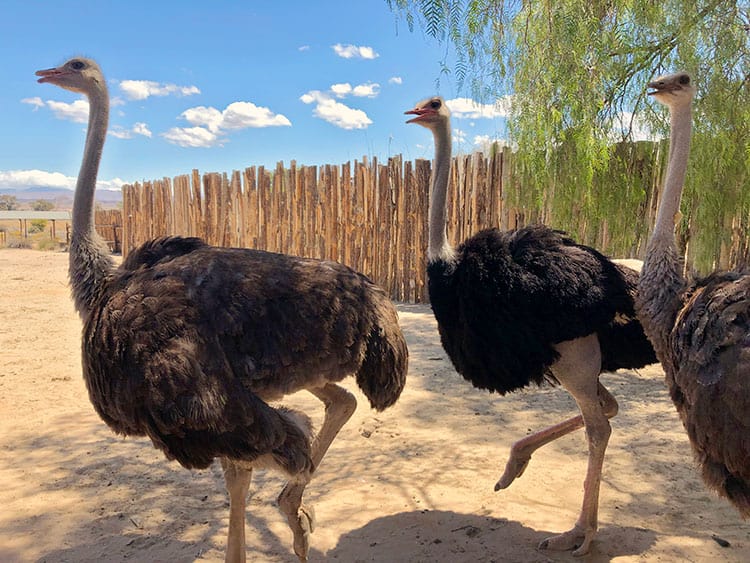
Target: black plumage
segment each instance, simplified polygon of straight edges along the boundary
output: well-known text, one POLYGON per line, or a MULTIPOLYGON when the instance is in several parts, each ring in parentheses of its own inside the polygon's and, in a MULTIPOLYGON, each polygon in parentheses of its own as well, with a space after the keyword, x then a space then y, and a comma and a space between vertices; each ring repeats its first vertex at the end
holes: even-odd
POLYGON ((637 272, 613 262, 594 249, 578 243, 562 232, 538 224, 511 231, 483 230, 454 249, 447 241, 447 196, 451 164, 451 138, 450 111, 443 99, 436 97, 425 100, 406 113, 416 116, 409 121, 430 128, 436 144, 430 198, 427 261, 429 295, 443 346, 458 372, 474 386, 503 394, 546 381, 560 383, 575 399, 582 414, 521 439, 513 445, 505 470, 494 489, 506 488, 522 474, 534 450, 585 425, 589 449, 589 460, 580 515, 573 529, 544 540, 539 547, 573 551, 577 556, 587 553, 598 528, 598 499, 604 455, 611 430, 608 419, 618 412, 617 402, 598 380, 602 370, 640 367, 656 361, 654 351, 634 313, 637 272))
POLYGON ((436 260, 428 263, 428 284, 430 300, 438 325, 442 344, 458 372, 477 387, 502 394, 555 378, 548 369, 560 357, 553 345, 595 333, 600 337, 603 369, 637 368, 656 361, 653 350, 635 317, 633 300, 637 272, 616 265, 596 250, 576 243, 564 233, 536 224, 511 231, 488 229, 480 232, 457 247, 455 261, 436 260))

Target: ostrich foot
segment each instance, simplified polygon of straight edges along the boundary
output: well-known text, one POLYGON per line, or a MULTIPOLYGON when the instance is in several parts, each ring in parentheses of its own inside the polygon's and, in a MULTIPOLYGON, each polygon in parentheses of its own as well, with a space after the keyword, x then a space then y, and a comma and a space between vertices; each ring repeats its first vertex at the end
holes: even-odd
POLYGON ((310 535, 314 532, 315 526, 315 514, 312 506, 300 505, 296 519, 290 516, 289 523, 294 535, 294 550, 296 554, 301 562, 306 562, 310 544, 310 535))
POLYGON ((587 554, 590 548, 591 543, 596 533, 595 529, 584 530, 576 524, 571 530, 545 539, 538 546, 540 550, 549 550, 560 551, 573 550, 571 555, 578 556, 582 556, 587 554))
POLYGON ((495 485, 494 490, 496 491, 507 488, 514 480, 522 475, 528 465, 531 456, 526 454, 518 454, 512 450, 503 474, 495 485))
POLYGON ((288 483, 278 497, 278 503, 281 510, 287 517, 287 521, 293 533, 294 540, 293 544, 295 553, 302 562, 306 561, 310 543, 310 536, 313 532, 315 527, 315 514, 312 506, 302 505, 302 496, 304 487, 294 483, 288 483))

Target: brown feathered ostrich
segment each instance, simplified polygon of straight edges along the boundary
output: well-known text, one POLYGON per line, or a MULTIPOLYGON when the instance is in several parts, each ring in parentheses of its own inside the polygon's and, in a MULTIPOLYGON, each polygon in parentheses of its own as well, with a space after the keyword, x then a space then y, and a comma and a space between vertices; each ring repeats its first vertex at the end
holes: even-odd
POLYGON ((587 554, 598 527, 598 499, 604 455, 611 429, 608 419, 617 413, 618 403, 599 381, 600 371, 639 367, 656 361, 654 352, 635 317, 633 301, 638 274, 633 270, 615 264, 594 249, 576 243, 565 234, 542 226, 529 226, 513 231, 483 230, 455 248, 448 244, 446 230, 446 202, 451 156, 450 112, 443 99, 436 97, 421 102, 405 113, 417 116, 409 121, 429 128, 435 137, 435 158, 429 204, 428 277, 429 294, 443 345, 458 372, 475 386, 504 394, 547 379, 559 383, 575 398, 581 414, 516 442, 495 491, 508 486, 523 472, 534 450, 585 425, 589 456, 580 516, 571 530, 544 540, 539 547, 560 550, 574 550, 575 555, 587 554))
POLYGON ((285 472, 290 479, 280 495, 279 504, 294 534, 294 552, 306 561, 314 516, 302 503, 303 491, 337 433, 357 408, 354 396, 336 383, 352 374, 374 409, 382 410, 396 402, 404 386, 407 366, 407 347, 397 321, 397 312, 385 293, 366 277, 341 264, 248 249, 210 247, 198 238, 169 237, 152 240, 132 252, 117 269, 94 228, 93 202, 98 168, 107 129, 109 101, 105 80, 95 61, 76 57, 60 67, 36 72, 40 80, 86 95, 90 104, 86 145, 74 197, 69 274, 75 305, 83 321, 83 373, 93 407, 110 428, 121 435, 148 436, 156 447, 187 468, 205 468, 220 457, 231 503, 226 561, 245 561, 245 503, 253 467, 271 467, 285 472), (271 406, 267 402, 304 388, 325 403, 325 420, 314 438, 305 414, 271 406))
POLYGON ((674 229, 686 173, 690 145, 692 104, 695 88, 688 73, 680 72, 658 78, 648 85, 655 99, 668 107, 671 119, 670 144, 668 165, 654 229, 650 237, 641 276, 637 312, 664 368, 670 394, 685 427, 706 484, 730 501, 745 518, 750 517, 750 273, 733 271, 714 273, 703 279, 688 283, 683 276, 683 264, 675 243, 674 229))

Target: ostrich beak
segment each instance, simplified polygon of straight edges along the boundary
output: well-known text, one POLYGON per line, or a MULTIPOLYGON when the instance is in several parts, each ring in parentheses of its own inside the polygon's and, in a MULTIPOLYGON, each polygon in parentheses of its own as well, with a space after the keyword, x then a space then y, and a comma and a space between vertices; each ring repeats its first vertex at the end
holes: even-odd
POLYGON ((66 72, 58 68, 49 68, 51 69, 40 70, 36 71, 35 75, 40 77, 42 77, 38 79, 38 83, 44 83, 53 81, 54 79, 64 75, 66 72))
POLYGON ((435 114, 435 111, 428 108, 415 107, 415 108, 404 112, 405 115, 415 115, 417 116, 406 121, 406 123, 413 123, 418 122, 427 118, 427 116, 435 114))
POLYGON ((647 92, 647 95, 655 95, 663 93, 669 93, 683 89, 677 82, 666 82, 658 80, 647 83, 647 87, 652 90, 647 92))

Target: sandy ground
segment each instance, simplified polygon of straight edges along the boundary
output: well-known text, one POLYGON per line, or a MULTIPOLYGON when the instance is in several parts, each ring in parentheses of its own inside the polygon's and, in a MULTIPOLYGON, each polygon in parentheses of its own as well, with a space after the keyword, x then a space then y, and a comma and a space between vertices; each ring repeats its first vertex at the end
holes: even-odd
MULTIPOLYGON (((360 407, 337 438, 305 497, 316 508, 318 527, 313 536, 310 561, 378 562, 527 562, 576 561, 570 554, 538 551, 536 545, 550 534, 568 529, 575 522, 581 499, 587 451, 583 433, 577 432, 538 451, 524 475, 505 491, 493 492, 513 440, 576 413, 574 404, 562 389, 533 389, 503 398, 476 390, 454 373, 439 344, 435 323, 427 306, 404 305, 399 307, 411 354, 408 384, 397 406, 382 413, 371 411, 351 380, 346 386, 357 393, 360 407)), ((191 472, 165 460, 146 440, 115 437, 97 417, 89 403, 81 376, 79 352, 80 322, 73 310, 66 282, 67 254, 0 248, 0 561, 90 562, 99 561, 222 561, 229 507, 218 463, 205 471, 191 472)), ((600 533, 585 561, 649 562, 654 561, 750 561, 750 528, 729 505, 706 491, 698 479, 684 431, 667 396, 660 368, 653 366, 638 373, 605 374, 601 379, 621 402, 605 463, 600 505, 600 533), (713 535, 729 542, 722 548, 713 535)), ((283 483, 275 474, 256 473, 247 514, 249 560, 294 562, 290 532, 274 503, 283 483)), ((288 402, 305 407, 319 423, 322 410, 317 400, 300 393, 288 402)))

